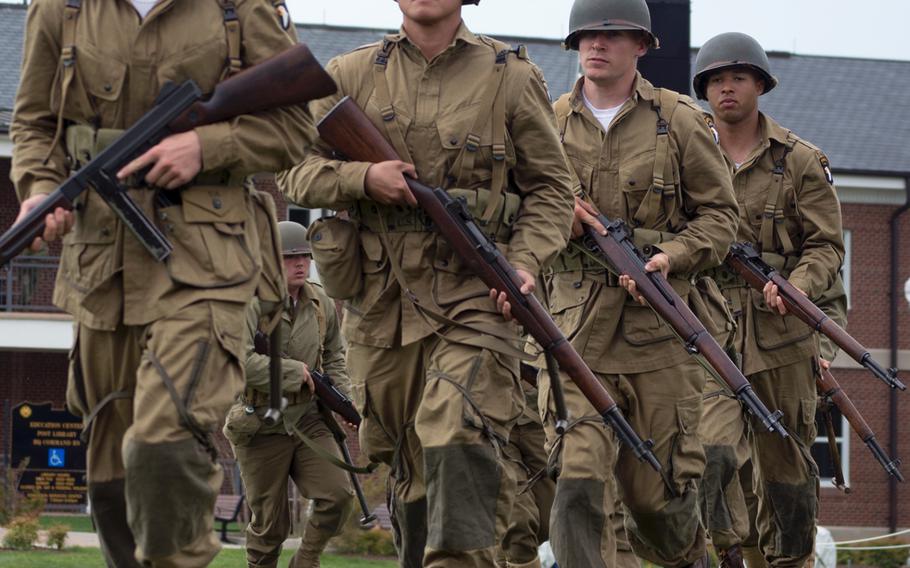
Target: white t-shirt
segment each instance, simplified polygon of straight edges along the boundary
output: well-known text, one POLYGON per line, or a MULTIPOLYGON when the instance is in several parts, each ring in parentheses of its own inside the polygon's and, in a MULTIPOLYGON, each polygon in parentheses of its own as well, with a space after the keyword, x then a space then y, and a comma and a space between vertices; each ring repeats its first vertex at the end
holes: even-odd
POLYGON ((594 116, 601 124, 605 132, 609 132, 609 126, 621 108, 625 101, 614 107, 603 109, 596 108, 588 99, 584 93, 582 92, 585 106, 591 111, 594 116))
POLYGON ((158 0, 131 0, 135 8, 143 19, 146 17, 151 10, 158 2, 158 0))

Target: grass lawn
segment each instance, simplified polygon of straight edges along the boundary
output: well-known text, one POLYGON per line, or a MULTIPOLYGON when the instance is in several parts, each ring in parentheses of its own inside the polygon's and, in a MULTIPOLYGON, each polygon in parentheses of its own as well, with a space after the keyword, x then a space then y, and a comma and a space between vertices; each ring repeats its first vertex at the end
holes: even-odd
POLYGON ((39 519, 40 529, 45 530, 50 526, 56 524, 64 524, 70 527, 70 532, 95 532, 90 516, 86 515, 58 515, 42 514, 39 519))
MULTIPOLYGON (((25 552, 15 552, 7 550, 0 550, 0 567, 9 568, 104 568, 104 563, 99 549, 74 547, 59 551, 36 550, 25 552)), ((394 568, 398 564, 392 560, 369 560, 352 557, 324 555, 321 559, 322 568, 394 568)), ((214 568, 232 568, 245 565, 245 555, 242 549, 224 549, 210 566, 214 568)), ((283 551, 280 563, 286 565, 294 551, 283 551)))

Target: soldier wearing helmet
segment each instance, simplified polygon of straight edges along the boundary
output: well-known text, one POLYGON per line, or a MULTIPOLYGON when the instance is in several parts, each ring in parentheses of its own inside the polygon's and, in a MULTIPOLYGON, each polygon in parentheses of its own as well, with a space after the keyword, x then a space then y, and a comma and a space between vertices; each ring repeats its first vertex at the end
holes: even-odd
POLYGON ((331 537, 341 532, 353 509, 353 492, 348 474, 321 455, 326 452, 341 460, 339 449, 325 420, 333 420, 317 407, 309 369, 317 369, 333 379, 339 387, 347 391, 349 380, 344 361, 345 351, 334 303, 317 283, 308 280, 312 251, 303 226, 290 220, 278 223, 287 286, 289 295, 281 314, 282 393, 288 404, 279 422, 271 426, 264 424, 261 418, 269 404, 269 376, 270 359, 263 334, 257 335, 261 319, 268 310, 255 298, 247 310, 246 388, 228 414, 224 429, 238 463, 252 517, 246 529, 246 551, 249 566, 277 566, 283 543, 291 532, 287 489, 289 477, 304 497, 313 500, 313 510, 307 521, 301 544, 290 564, 299 568, 319 567, 319 557, 331 537))
MULTIPOLYGON (((540 267, 558 254, 568 240, 572 211, 571 176, 557 138, 553 116, 541 71, 528 60, 526 51, 469 31, 461 19, 462 0, 398 0, 404 19, 400 32, 331 60, 327 67, 340 91, 310 106, 315 117, 321 117, 344 96, 352 97, 390 142, 402 159, 378 163, 342 162, 324 145, 279 179, 279 188, 302 206, 347 209, 354 223, 330 220, 310 228, 315 257, 330 296, 347 300, 343 328, 349 346, 347 359, 355 402, 365 415, 360 430, 361 448, 371 459, 390 464, 390 499, 400 564, 405 567, 494 566, 496 550, 505 535, 516 494, 516 478, 503 449, 526 404, 519 380, 519 330, 504 318, 485 285, 430 226, 403 178, 408 175, 462 198, 522 277, 524 293, 532 292, 540 267), (348 278, 333 278, 344 271, 354 273, 348 278)), ((510 565, 526 566, 536 558, 511 558, 505 558, 510 565)))
MULTIPOLYGON (((818 470, 809 452, 816 435, 815 414, 819 348, 816 333, 787 314, 774 286, 767 287, 762 295, 753 291, 733 273, 720 267, 714 276, 737 319, 734 347, 742 357, 742 369, 767 407, 782 410, 789 436, 786 440, 757 428, 746 429, 739 403, 723 395, 707 398, 700 434, 709 460, 700 494, 704 520, 725 567, 741 566, 744 551, 749 564, 802 567, 813 552, 817 504, 818 470), (753 489, 760 502, 752 531, 761 547, 757 552, 749 536, 750 523, 737 471, 751 458, 753 489)), ((741 209, 737 240, 753 243, 765 259, 815 302, 842 312, 844 293, 839 273, 844 253, 840 209, 825 155, 759 110, 758 98, 778 86, 766 54, 756 39, 741 33, 723 33, 708 40, 698 52, 693 87, 697 96, 709 102, 723 151, 741 209)), ((721 391, 720 386, 710 381, 705 391, 721 391)), ((833 357, 833 349, 823 355, 833 357)))
MULTIPOLYGON (((548 286, 551 312, 559 325, 609 390, 637 432, 654 440, 654 452, 667 468, 675 495, 671 495, 660 476, 637 461, 598 419, 597 413, 570 381, 563 381, 572 424, 563 436, 556 438, 551 423, 549 443, 560 470, 551 518, 550 540, 562 568, 614 566, 622 531, 616 529, 622 495, 626 532, 635 554, 661 566, 679 567, 706 562, 705 536, 698 519, 696 488, 704 468, 704 453, 696 435, 701 412, 705 372, 649 308, 635 302, 635 284, 570 246, 553 264, 548 286)), ((574 235, 580 235, 582 222, 603 230, 589 211, 592 205, 609 217, 622 219, 634 228, 635 243, 652 254, 646 270, 663 272, 685 300, 702 288, 692 285, 698 272, 721 263, 735 234, 737 207, 723 158, 700 109, 686 96, 653 86, 637 70, 637 59, 660 44, 651 30, 649 10, 644 0, 576 0, 572 8, 565 48, 577 50, 583 75, 572 90, 555 103, 559 133, 581 188, 576 197, 574 235)), ((554 407, 542 394, 541 410, 552 419, 554 407)))

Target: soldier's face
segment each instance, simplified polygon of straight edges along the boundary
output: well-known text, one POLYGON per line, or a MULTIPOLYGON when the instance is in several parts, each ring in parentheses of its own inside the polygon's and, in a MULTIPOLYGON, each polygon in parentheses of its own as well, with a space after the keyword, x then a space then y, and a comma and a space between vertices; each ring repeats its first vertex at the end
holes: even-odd
POLYGON ((399 7, 406 18, 423 25, 431 25, 460 13, 461 9, 461 0, 399 0, 399 7))
POLYGON ((310 254, 301 254, 297 255, 289 255, 283 257, 287 286, 290 288, 298 288, 305 283, 309 275, 311 256, 310 254))
POLYGON ((735 68, 721 70, 710 75, 707 80, 705 92, 713 113, 718 120, 731 124, 738 123, 757 112, 758 98, 764 91, 764 81, 755 73, 747 68, 739 68, 735 68))
POLYGON ((586 79, 595 83, 609 83, 627 77, 635 72, 637 65, 637 59, 647 52, 647 44, 641 33, 627 30, 586 31, 579 39, 579 59, 582 71, 586 79))

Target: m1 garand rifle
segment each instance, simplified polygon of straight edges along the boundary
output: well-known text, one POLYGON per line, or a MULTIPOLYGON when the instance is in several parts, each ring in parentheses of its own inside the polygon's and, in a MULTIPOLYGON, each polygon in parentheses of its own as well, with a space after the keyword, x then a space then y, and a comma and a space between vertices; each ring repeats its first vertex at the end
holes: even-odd
POLYGON ((778 271, 762 259, 761 255, 751 243, 743 242, 732 245, 725 263, 742 277, 749 286, 760 292, 769 281, 778 286, 778 293, 788 311, 815 330, 827 336, 855 361, 867 369, 876 377, 893 389, 907 390, 897 375, 897 368, 886 369, 873 359, 869 351, 795 287, 778 271))
MULTIPOLYGON (((820 374, 816 374, 816 384, 818 393, 826 403, 834 404, 848 421, 851 427, 865 444, 887 474, 903 483, 904 479, 899 469, 901 463, 900 459, 891 460, 877 441, 874 433, 859 411, 828 369, 822 369, 820 374)), ((829 409, 825 409, 825 420, 829 443, 829 449, 835 468, 834 484, 846 493, 850 493, 850 488, 846 485, 835 440, 836 436, 829 409)))
MULTIPOLYGON (((299 104, 333 94, 338 87, 315 59, 305 44, 299 44, 241 72, 216 85, 210 96, 205 97, 194 81, 188 80, 178 86, 171 84, 165 85, 152 108, 92 160, 75 172, 59 187, 0 237, 0 267, 29 246, 43 232, 46 216, 58 208, 73 209, 78 196, 91 188, 97 193, 157 261, 164 261, 174 249, 168 239, 128 195, 127 190, 115 176, 120 169, 168 136, 242 115, 299 104)), ((280 389, 280 369, 273 369, 270 407, 265 416, 267 422, 276 423, 282 409, 280 389)))
POLYGON ((163 261, 172 251, 172 245, 154 223, 146 217, 115 176, 120 169, 168 136, 238 116, 306 102, 333 94, 336 90, 335 83, 314 58, 305 44, 299 44, 237 74, 217 85, 209 97, 205 98, 196 83, 190 80, 178 85, 168 84, 162 89, 154 106, 111 144, 73 174, 57 189, 0 237, 0 267, 29 246, 43 232, 46 216, 59 208, 72 209, 79 195, 91 188, 100 196, 156 260, 163 261))
POLYGON ((606 259, 619 274, 631 277, 635 282, 638 291, 662 320, 669 325, 691 355, 702 357, 716 376, 722 380, 734 395, 767 431, 775 431, 783 437, 788 437, 788 433, 781 423, 783 413, 779 410, 772 413, 758 397, 744 375, 685 302, 670 285, 662 273, 645 271, 645 265, 649 261, 635 245, 628 225, 621 219, 610 219, 595 210, 595 216, 607 231, 607 235, 602 235, 589 225, 584 225, 583 246, 585 251, 596 259, 606 259))
MULTIPOLYGON (((472 271, 489 287, 505 293, 511 306, 511 314, 557 363, 576 384, 601 417, 640 461, 645 461, 660 474, 671 493, 677 493, 651 448, 654 442, 642 440, 625 418, 616 403, 559 329, 535 296, 521 293, 522 280, 495 245, 478 227, 463 199, 454 199, 443 188, 432 188, 412 178, 404 177, 419 206, 432 221, 434 227, 472 271)), ((352 99, 345 97, 319 121, 318 129, 323 141, 351 160, 376 163, 401 159, 395 150, 352 99)))
MULTIPOLYGON (((324 421, 330 430, 343 457, 344 469, 348 472, 363 514, 360 520, 361 527, 370 528, 378 518, 370 510, 362 487, 356 473, 371 473, 376 467, 372 464, 362 469, 355 465, 346 444, 346 434, 331 414, 333 412, 339 415, 348 423, 359 429, 362 419, 350 399, 338 389, 331 377, 313 369, 308 369, 314 383, 315 392, 324 421)), ((258 330, 254 336, 254 351, 259 354, 273 357, 272 336, 268 336, 258 330)), ((282 356, 279 349, 278 359, 282 356)), ((271 370, 276 365, 270 365, 271 370)))

